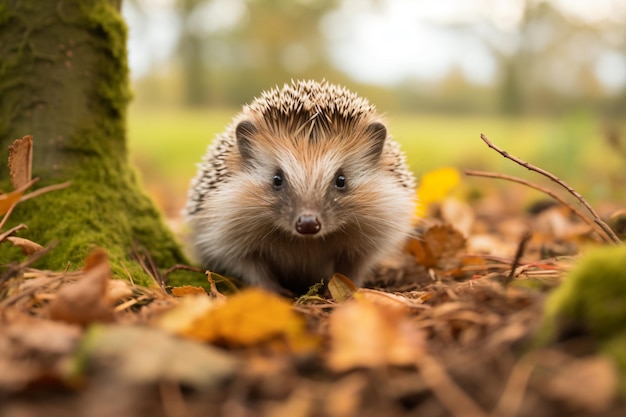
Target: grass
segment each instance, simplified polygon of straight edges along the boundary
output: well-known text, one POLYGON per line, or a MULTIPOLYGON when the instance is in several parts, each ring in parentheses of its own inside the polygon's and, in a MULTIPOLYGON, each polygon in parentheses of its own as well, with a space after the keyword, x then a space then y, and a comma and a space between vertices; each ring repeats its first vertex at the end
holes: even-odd
MULTIPOLYGON (((626 179, 623 167, 625 161, 609 149, 604 138, 601 123, 585 112, 554 118, 506 118, 500 117, 412 114, 395 114, 387 116, 390 132, 402 145, 410 165, 418 177, 425 172, 441 166, 490 170, 524 177, 534 181, 541 181, 539 177, 490 150, 480 139, 481 132, 503 149, 560 177, 592 201, 604 200, 623 201, 620 192, 626 179)), ((237 111, 233 109, 150 109, 131 106, 129 117, 129 148, 131 156, 137 165, 149 190, 169 216, 176 212, 183 206, 190 179, 195 175, 196 167, 211 140, 228 124, 237 111)), ((488 180, 466 179, 477 188, 488 180)), ((618 127, 624 132, 624 125, 618 127)))

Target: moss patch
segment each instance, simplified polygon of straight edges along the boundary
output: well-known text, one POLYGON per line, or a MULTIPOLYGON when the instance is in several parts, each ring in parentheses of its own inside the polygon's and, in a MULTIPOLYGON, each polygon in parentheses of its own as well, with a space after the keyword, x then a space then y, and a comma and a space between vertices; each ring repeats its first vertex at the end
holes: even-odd
MULTIPOLYGON (((126 26, 119 12, 119 2, 111 0, 78 0, 73 2, 50 1, 33 8, 22 2, 0 8, 0 38, 5 41, 0 49, 9 60, 3 62, 0 67, 5 82, 0 84, 0 92, 5 93, 0 104, 0 127, 0 155, 6 155, 6 148, 13 139, 29 134, 34 136, 33 175, 41 178, 40 186, 71 180, 71 188, 43 195, 19 205, 12 215, 8 227, 20 222, 29 227, 19 234, 43 245, 56 244, 55 249, 33 265, 41 269, 64 270, 70 261, 72 269, 81 267, 87 254, 96 246, 105 248, 109 253, 114 275, 123 278, 130 273, 135 281, 149 286, 154 283, 133 258, 133 248, 137 247, 148 253, 157 268, 164 270, 178 263, 187 263, 179 246, 152 202, 143 191, 127 159, 126 132, 126 109, 131 96, 128 80, 126 41, 126 26)), ((0 262, 5 263, 20 258, 15 250, 4 244, 0 246, 0 262)), ((176 282, 185 281, 191 274, 178 273, 176 282)), ((206 282, 205 277, 192 274, 192 281, 206 282)), ((0 187, 10 189, 3 173, 0 187)))
POLYGON ((544 321, 539 336, 540 343, 544 344, 555 341, 572 334, 581 334, 591 336, 598 344, 600 351, 609 355, 614 359, 620 371, 620 375, 622 394, 626 395, 626 246, 599 248, 587 254, 559 287, 548 299, 545 306, 544 321))

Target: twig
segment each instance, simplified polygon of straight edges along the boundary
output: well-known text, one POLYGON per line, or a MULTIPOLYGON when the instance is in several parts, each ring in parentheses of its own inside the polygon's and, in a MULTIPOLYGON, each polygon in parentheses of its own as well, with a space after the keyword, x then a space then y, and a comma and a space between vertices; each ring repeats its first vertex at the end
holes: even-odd
POLYGON ((599 232, 600 236, 607 242, 611 243, 614 241, 609 234, 606 233, 605 230, 587 217, 580 211, 551 190, 526 180, 516 177, 503 174, 472 170, 465 170, 465 174, 471 176, 476 176, 502 179, 522 184, 542 192, 553 198, 562 204, 570 210, 593 229, 599 232))
POLYGON ((19 201, 15 201, 10 207, 5 214, 3 218, 0 222, 0 229, 1 231, 10 216, 17 205, 19 201))
POLYGON ((163 284, 158 272, 159 271, 154 269, 154 264, 151 259, 150 254, 146 252, 142 255, 135 241, 132 242, 133 253, 136 259, 139 263, 142 268, 157 284, 164 294, 167 294, 167 290, 163 284), (144 262, 144 255, 147 259, 150 265, 146 265, 146 262, 144 262))
POLYGON ((66 182, 43 187, 28 194, 22 196, 19 201, 20 202, 26 201, 48 192, 64 189, 70 186, 73 183, 70 181, 66 181, 66 182))
POLYGON ((483 134, 481 134, 481 138, 489 147, 502 155, 502 156, 515 162, 529 170, 536 172, 550 179, 564 188, 584 205, 594 218, 595 223, 599 226, 610 236, 614 243, 621 244, 623 243, 610 227, 603 221, 597 213, 580 194, 567 184, 554 175, 514 156, 501 149, 495 145, 483 134))
POLYGON ((526 246, 532 236, 532 232, 529 228, 524 234, 521 239, 516 252, 513 263, 512 262, 511 269, 509 275, 504 284, 506 286, 514 279, 516 270, 525 251, 526 246))
POLYGON ((532 352, 519 360, 515 365, 512 370, 505 387, 495 408, 490 415, 493 417, 514 417, 518 412, 521 407, 526 391, 527 386, 531 375, 536 366, 536 353, 532 352))
MULTIPOLYGON (((0 230, 2 229, 16 206, 20 201, 21 199, 11 205, 11 206, 4 215, 3 219, 0 222, 0 230)), ((13 193, 21 193, 25 192, 28 188, 34 184, 39 181, 39 178, 34 178, 20 187, 14 190, 13 193)))
POLYGON ((12 234, 19 230, 26 228, 27 228, 27 226, 23 224, 20 224, 12 228, 1 234, 0 235, 0 242, 4 241, 4 240, 12 234))
POLYGON ((171 267, 162 274, 163 280, 166 284, 168 282, 168 278, 171 273, 178 270, 186 270, 199 273, 203 273, 204 272, 200 268, 194 267, 187 265, 181 264, 177 264, 171 267))
POLYGON ((450 413, 453 417, 487 417, 488 414, 465 393, 450 377, 443 366, 432 356, 425 354, 417 361, 417 365, 426 384, 441 403, 450 413))

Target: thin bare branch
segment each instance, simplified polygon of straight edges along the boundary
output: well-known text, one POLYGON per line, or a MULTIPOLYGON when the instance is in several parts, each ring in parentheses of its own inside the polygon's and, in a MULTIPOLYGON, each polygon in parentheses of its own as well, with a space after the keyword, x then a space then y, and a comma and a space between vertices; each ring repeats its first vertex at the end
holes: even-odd
POLYGON ((67 180, 66 182, 58 184, 54 184, 49 186, 43 187, 21 197, 19 201, 20 202, 26 201, 48 192, 64 189, 70 186, 72 182, 67 180))
POLYGON ((600 217, 597 213, 584 198, 584 197, 563 181, 549 172, 533 165, 516 157, 501 149, 494 144, 483 134, 480 135, 481 139, 492 149, 499 153, 504 157, 513 161, 529 170, 536 172, 550 179, 564 188, 584 205, 591 214, 595 222, 610 236, 614 243, 619 244, 623 243, 615 233, 600 217))
POLYGON ((436 359, 429 355, 425 354, 417 361, 417 365, 426 384, 441 403, 450 413, 453 417, 487 417, 488 415, 471 397, 458 386, 448 374, 443 365, 436 359))
POLYGON ((1 234, 0 235, 0 242, 4 241, 5 239, 17 231, 23 229, 27 228, 28 227, 24 224, 20 224, 12 228, 1 234))
POLYGON ((589 225, 592 228, 597 231, 603 240, 609 243, 613 243, 614 241, 610 235, 599 225, 590 219, 584 214, 566 201, 557 194, 551 190, 526 180, 516 177, 503 174, 471 170, 465 170, 465 174, 471 176, 476 176, 502 179, 522 184, 542 192, 555 199, 569 209, 583 221, 589 225))
POLYGON ((506 286, 513 280, 515 276, 516 270, 520 263, 520 261, 524 253, 527 244, 530 240, 532 236, 532 232, 529 228, 524 234, 521 239, 516 252, 513 263, 512 262, 510 273, 507 279, 504 284, 506 286))

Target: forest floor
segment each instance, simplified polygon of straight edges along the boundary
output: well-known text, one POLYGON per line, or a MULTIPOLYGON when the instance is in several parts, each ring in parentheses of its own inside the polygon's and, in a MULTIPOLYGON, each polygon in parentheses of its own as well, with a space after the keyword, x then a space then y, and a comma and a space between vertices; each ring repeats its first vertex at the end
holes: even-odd
MULTIPOLYGON (((134 286, 132 279, 113 279, 105 251, 97 248, 78 271, 44 271, 31 268, 33 261, 48 250, 5 233, 0 236, 0 245, 15 244, 32 254, 24 261, 7 261, 0 271, 0 415, 10 417, 35 416, 275 416, 445 416, 462 417, 625 416, 626 405, 619 395, 619 371, 610 357, 598 353, 597 342, 589 333, 567 329, 545 336, 545 303, 576 266, 580 254, 593 247, 608 246, 609 237, 592 221, 584 220, 569 206, 545 198, 525 210, 518 184, 464 201, 445 195, 431 198, 404 253, 380 265, 366 289, 355 289, 347 279, 336 274, 322 291, 288 299, 253 288, 229 290, 222 277, 207 273, 210 291, 197 287, 168 287, 166 274, 156 274, 153 288, 134 286)), ((599 217, 608 218, 619 209, 608 203, 599 208, 599 217)), ((435 190, 448 180, 449 170, 435 174, 435 190)))

